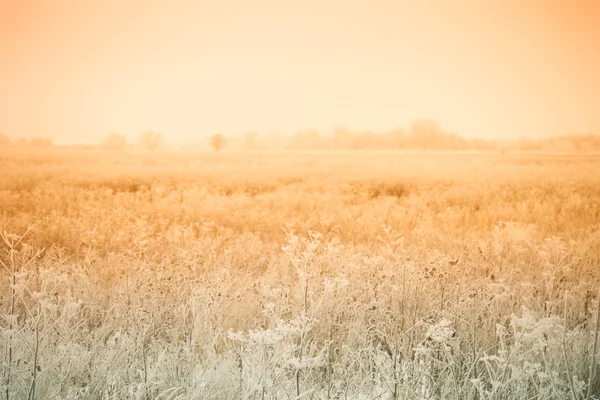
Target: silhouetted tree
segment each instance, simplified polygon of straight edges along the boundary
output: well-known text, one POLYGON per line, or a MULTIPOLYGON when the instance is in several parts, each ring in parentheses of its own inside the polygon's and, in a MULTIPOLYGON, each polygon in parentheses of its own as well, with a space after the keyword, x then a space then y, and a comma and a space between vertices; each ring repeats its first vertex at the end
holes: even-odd
POLYGON ((110 150, 119 150, 123 149, 126 145, 126 139, 124 135, 113 133, 112 133, 107 136, 102 145, 102 147, 103 147, 110 150))
POLYGON ((140 138, 139 145, 143 148, 148 150, 153 151, 164 145, 164 139, 162 134, 157 132, 151 131, 147 131, 142 133, 140 138))
POLYGON ((217 134, 212 135, 210 139, 210 146, 212 147, 215 152, 219 152, 220 150, 226 146, 226 141, 225 137, 221 134, 217 133, 217 134))

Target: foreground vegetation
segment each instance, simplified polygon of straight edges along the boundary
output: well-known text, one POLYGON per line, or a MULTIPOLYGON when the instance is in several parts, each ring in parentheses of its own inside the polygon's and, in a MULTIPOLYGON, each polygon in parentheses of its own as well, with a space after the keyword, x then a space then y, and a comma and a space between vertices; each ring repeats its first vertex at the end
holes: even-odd
POLYGON ((359 153, 121 154, 56 151, 31 153, 4 152, 0 155, 1 305, 1 340, 0 399, 583 399, 600 398, 597 345, 600 248, 600 157, 539 154, 371 152, 359 153))

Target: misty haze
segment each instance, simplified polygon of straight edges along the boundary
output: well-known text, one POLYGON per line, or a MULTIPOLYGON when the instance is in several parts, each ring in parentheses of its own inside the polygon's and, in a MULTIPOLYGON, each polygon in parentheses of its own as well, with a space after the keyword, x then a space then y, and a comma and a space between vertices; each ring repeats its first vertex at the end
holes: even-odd
POLYGON ((437 0, 433 1, 155 1, 0 0, 0 400, 356 399, 479 400, 545 399, 600 400, 600 24, 600 3, 592 0, 504 1, 437 0))

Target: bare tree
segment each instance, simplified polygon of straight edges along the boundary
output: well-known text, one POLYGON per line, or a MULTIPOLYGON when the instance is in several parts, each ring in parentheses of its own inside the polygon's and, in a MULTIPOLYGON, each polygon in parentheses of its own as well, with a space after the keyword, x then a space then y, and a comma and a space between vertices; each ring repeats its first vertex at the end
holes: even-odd
POLYGON ((148 150, 153 151, 159 148, 164 145, 164 139, 162 134, 157 132, 151 131, 147 131, 142 133, 139 141, 139 145, 143 148, 148 150))
POLYGON ((210 139, 210 145, 213 149, 215 152, 219 152, 221 149, 225 147, 227 143, 225 137, 221 134, 217 133, 217 134, 212 135, 210 139))

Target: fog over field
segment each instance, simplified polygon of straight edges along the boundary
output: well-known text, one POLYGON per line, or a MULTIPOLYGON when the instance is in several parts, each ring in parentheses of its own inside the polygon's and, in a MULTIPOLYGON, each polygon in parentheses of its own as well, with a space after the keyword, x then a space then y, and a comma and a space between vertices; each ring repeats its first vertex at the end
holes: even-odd
POLYGON ((434 0, 430 1, 120 0, 0 0, 0 400, 600 400, 600 4, 594 0, 434 0))

